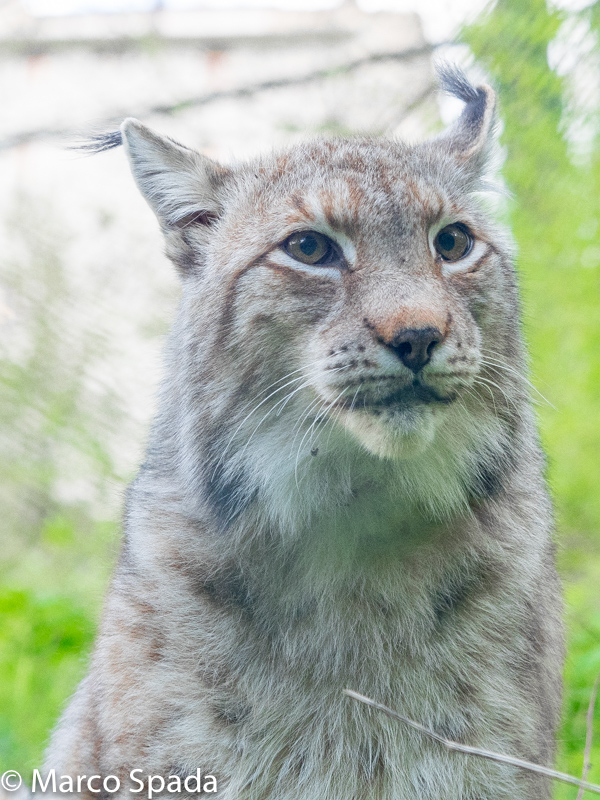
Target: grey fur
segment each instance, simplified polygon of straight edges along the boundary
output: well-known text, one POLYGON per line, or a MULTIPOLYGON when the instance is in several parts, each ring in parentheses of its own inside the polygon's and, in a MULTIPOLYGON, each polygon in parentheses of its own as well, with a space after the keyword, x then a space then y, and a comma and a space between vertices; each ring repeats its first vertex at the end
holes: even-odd
POLYGON ((492 150, 494 94, 489 87, 474 89, 447 72, 445 81, 468 102, 459 122, 438 139, 416 146, 378 140, 319 140, 227 170, 129 120, 121 128, 136 182, 161 222, 169 254, 182 276, 182 300, 167 348, 163 388, 145 462, 128 493, 122 553, 109 594, 90 670, 54 733, 45 766, 58 774, 119 775, 127 798, 129 770, 162 775, 215 774, 222 800, 549 800, 547 779, 455 754, 342 696, 348 686, 453 739, 550 765, 560 707, 562 648, 560 591, 553 562, 550 509, 527 387, 510 240, 477 204, 492 150), (290 255, 290 234, 312 229, 336 241, 328 260, 313 267, 290 255), (438 331, 427 349, 429 360, 416 375, 402 362, 404 332, 438 331), (473 235, 472 247, 453 262, 439 256, 438 231, 457 222, 473 235))

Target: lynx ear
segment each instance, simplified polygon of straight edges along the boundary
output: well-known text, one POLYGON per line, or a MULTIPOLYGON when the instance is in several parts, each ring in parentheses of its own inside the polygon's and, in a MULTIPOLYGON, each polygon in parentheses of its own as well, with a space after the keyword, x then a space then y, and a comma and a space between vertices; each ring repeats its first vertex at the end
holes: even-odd
POLYGON ((491 87, 485 85, 473 87, 464 74, 457 68, 445 65, 437 68, 442 88, 450 94, 464 101, 466 105, 459 119, 434 141, 460 163, 468 167, 479 176, 484 172, 493 154, 495 143, 495 94, 491 87))
POLYGON ((220 216, 222 209, 220 198, 222 185, 229 171, 199 153, 153 131, 135 119, 129 117, 121 125, 122 141, 126 150, 134 177, 142 194, 165 228, 182 228, 194 223, 208 225, 220 216))

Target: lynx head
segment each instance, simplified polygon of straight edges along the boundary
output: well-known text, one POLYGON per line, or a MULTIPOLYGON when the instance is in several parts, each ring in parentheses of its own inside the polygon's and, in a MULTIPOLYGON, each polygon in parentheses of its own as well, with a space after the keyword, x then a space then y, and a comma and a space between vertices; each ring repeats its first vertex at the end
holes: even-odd
POLYGON ((182 277, 183 298, 171 345, 167 392, 171 435, 184 471, 229 508, 238 510, 253 499, 301 472, 319 474, 314 486, 329 486, 335 473, 338 493, 352 492, 351 470, 365 458, 371 471, 382 466, 417 494, 426 484, 429 505, 452 505, 482 490, 507 460, 518 390, 509 377, 521 369, 514 276, 504 237, 483 212, 477 197, 488 187, 486 177, 493 144, 494 93, 488 86, 472 87, 461 74, 448 69, 441 75, 446 88, 466 102, 458 122, 437 138, 412 147, 396 141, 365 138, 318 139, 247 164, 224 167, 128 118, 122 125, 122 136, 137 184, 161 223, 169 255, 182 277), (353 464, 341 479, 341 464, 353 464))

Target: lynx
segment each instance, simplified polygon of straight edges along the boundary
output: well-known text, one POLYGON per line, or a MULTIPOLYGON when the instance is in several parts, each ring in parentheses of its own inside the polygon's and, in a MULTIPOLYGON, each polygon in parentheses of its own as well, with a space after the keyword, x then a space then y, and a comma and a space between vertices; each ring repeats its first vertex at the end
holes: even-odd
POLYGON ((485 211, 495 144, 495 93, 447 67, 441 82, 466 104, 459 119, 439 137, 414 145, 373 138, 317 139, 242 165, 224 167, 133 120, 91 145, 98 151, 123 143, 138 187, 158 218, 182 286, 181 304, 166 348, 165 375, 145 461, 127 495, 122 554, 111 584, 90 669, 54 733, 44 770, 63 776, 101 776, 72 790, 82 798, 95 798, 104 776, 116 776, 101 791, 102 797, 196 796, 196 792, 230 800, 549 800, 550 783, 539 775, 457 753, 344 695, 345 687, 360 692, 451 739, 550 765, 561 694, 562 634, 549 505, 527 384, 510 239, 485 211), (184 783, 198 772, 215 778, 206 785, 184 783))

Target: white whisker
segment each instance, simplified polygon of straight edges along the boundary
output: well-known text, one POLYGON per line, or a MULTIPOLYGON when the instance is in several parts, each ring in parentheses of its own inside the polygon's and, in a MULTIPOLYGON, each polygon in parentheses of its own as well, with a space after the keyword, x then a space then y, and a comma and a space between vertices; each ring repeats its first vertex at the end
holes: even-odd
POLYGON ((297 489, 299 490, 298 475, 297 473, 298 469, 298 465, 302 446, 307 436, 310 432, 316 420, 319 419, 319 415, 320 415, 327 404, 326 400, 321 399, 321 401, 319 405, 319 409, 311 425, 305 433, 301 440, 297 449, 296 457, 295 461, 294 470, 295 481, 297 489))
POLYGON ((546 403, 555 410, 557 410, 553 404, 546 398, 528 378, 513 367, 500 360, 503 355, 488 348, 482 348, 483 357, 482 362, 494 367, 501 369, 524 383, 546 403), (498 358, 489 358, 485 353, 489 353, 498 358))
MULTIPOLYGON (((211 481, 213 480, 219 467, 220 466, 236 436, 248 419, 264 404, 275 395, 288 386, 311 377, 318 373, 314 372, 311 376, 306 374, 305 370, 315 366, 320 363, 327 363, 327 359, 319 359, 312 363, 306 367, 302 367, 292 371, 286 377, 300 371, 305 373, 288 381, 271 392, 262 400, 252 408, 250 412, 246 415, 234 430, 213 470, 211 477, 211 481)), ((268 388, 273 386, 285 378, 280 378, 279 380, 272 383, 268 388)), ((246 403, 243 407, 244 409, 250 404, 246 403)))
MULTIPOLYGON (((277 414, 278 416, 290 399, 295 395, 312 384, 313 375, 308 378, 304 383, 290 391, 287 395, 276 402, 263 416, 252 431, 248 439, 245 443, 239 454, 240 459, 243 456, 251 441, 254 435, 263 423, 270 415, 274 411, 280 406, 280 408, 277 414)), ((344 367, 339 367, 331 371, 336 372, 346 368, 344 367)), ((257 406, 254 410, 255 410, 259 407, 257 406)), ((272 393, 271 396, 276 393, 272 393)))
MULTIPOLYGON (((294 472, 295 474, 296 485, 299 490, 297 474, 298 465, 302 446, 307 436, 310 436, 316 424, 321 420, 324 415, 327 420, 327 414, 330 408, 332 408, 343 395, 347 391, 348 387, 344 387, 340 393, 331 402, 325 401, 324 403, 320 408, 313 422, 304 435, 299 445, 297 453, 294 472)), ((313 440, 309 439, 309 445, 313 440)))
POLYGON ((497 389, 502 394, 506 401, 507 406, 512 406, 514 410, 518 411, 519 409, 517 403, 511 398, 509 396, 503 388, 502 386, 488 378, 485 378, 480 375, 476 378, 476 382, 488 384, 493 387, 497 389))

